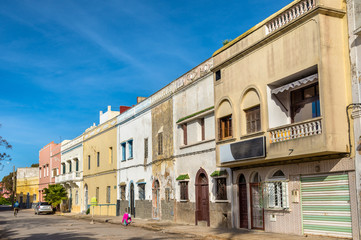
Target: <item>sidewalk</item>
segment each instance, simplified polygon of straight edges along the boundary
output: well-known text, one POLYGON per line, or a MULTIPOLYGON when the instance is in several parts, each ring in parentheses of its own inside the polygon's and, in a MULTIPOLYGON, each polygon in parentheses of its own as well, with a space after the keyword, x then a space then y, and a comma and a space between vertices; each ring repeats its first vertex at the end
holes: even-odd
MULTIPOLYGON (((322 236, 303 236, 273 233, 267 233, 263 231, 252 231, 240 229, 224 229, 182 224, 166 221, 159 221, 150 219, 150 220, 134 218, 128 227, 139 227, 154 231, 160 231, 171 234, 186 234, 187 236, 191 235, 199 239, 229 239, 260 240, 267 239, 294 240, 339 240, 339 238, 335 238, 322 236)), ((121 225, 121 217, 109 216, 94 216, 94 222, 117 224, 121 225)), ((92 216, 90 215, 70 213, 57 214, 57 215, 77 219, 83 219, 91 221, 92 216)))

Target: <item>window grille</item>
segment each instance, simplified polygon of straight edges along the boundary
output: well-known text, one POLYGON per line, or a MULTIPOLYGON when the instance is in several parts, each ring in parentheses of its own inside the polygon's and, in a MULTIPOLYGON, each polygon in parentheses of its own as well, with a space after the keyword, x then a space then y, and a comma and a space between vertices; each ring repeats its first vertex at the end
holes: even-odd
POLYGON ((164 154, 163 153, 163 133, 159 133, 158 136, 158 155, 164 154))
POLYGON ((145 184, 138 184, 139 192, 139 199, 141 200, 145 200, 145 184))
POLYGON ((217 186, 216 191, 216 200, 227 200, 227 191, 226 178, 216 178, 216 182, 217 186))
POLYGON ((145 138, 144 141, 144 158, 147 159, 148 157, 148 138, 145 138))
POLYGON ((126 195, 125 190, 126 192, 126 186, 122 186, 120 187, 121 193, 121 200, 125 200, 126 199, 126 195))
POLYGON ((109 203, 110 203, 110 201, 111 187, 109 186, 107 186, 107 197, 106 202, 109 203))
POLYGON ((184 181, 180 182, 180 200, 188 200, 188 183, 187 181, 184 181))
POLYGON ((289 208, 288 195, 288 182, 286 181, 273 181, 271 182, 266 182, 262 185, 264 185, 264 196, 265 200, 266 208, 275 209, 287 209, 289 208))

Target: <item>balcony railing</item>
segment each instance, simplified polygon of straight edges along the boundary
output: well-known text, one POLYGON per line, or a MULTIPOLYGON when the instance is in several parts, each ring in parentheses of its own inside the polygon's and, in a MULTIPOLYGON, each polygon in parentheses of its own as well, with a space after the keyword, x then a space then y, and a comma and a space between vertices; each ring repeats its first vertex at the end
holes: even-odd
POLYGON ((266 24, 266 34, 270 34, 271 32, 275 31, 280 28, 289 23, 295 19, 303 15, 313 9, 316 5, 316 0, 304 0, 286 10, 282 13, 270 21, 266 24))
POLYGON ((321 120, 320 118, 316 119, 313 119, 309 121, 298 124, 293 124, 290 126, 274 129, 270 130, 270 143, 274 143, 286 141, 290 140, 309 136, 318 135, 322 133, 322 129, 321 120))
POLYGON ((59 175, 54 178, 56 178, 56 182, 60 183, 63 182, 78 180, 81 180, 82 178, 82 174, 83 176, 82 172, 70 172, 72 173, 67 173, 59 175))

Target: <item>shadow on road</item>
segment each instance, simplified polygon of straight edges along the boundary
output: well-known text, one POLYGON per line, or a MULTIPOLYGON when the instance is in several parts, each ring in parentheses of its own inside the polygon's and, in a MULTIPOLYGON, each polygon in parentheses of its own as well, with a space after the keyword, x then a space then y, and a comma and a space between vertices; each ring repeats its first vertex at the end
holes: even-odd
POLYGON ((20 239, 27 239, 48 240, 50 239, 55 240, 59 240, 63 239, 70 240, 89 240, 96 239, 89 236, 89 234, 85 234, 67 233, 60 233, 48 234, 43 233, 39 234, 32 234, 20 239))

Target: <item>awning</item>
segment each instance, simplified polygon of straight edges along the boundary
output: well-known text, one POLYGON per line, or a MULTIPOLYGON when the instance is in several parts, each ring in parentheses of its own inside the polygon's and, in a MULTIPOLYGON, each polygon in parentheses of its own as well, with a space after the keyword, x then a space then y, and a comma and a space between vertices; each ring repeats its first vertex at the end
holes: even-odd
POLYGON ((125 182, 121 182, 120 184, 119 182, 119 186, 126 186, 126 183, 125 182))
POLYGON ((308 84, 309 83, 316 82, 318 79, 318 73, 314 74, 305 78, 295 81, 277 88, 272 90, 271 93, 273 94, 277 94, 281 92, 287 91, 294 88, 304 85, 308 84))
POLYGON ((140 179, 135 183, 138 184, 146 184, 145 180, 144 179, 140 179))
POLYGON ((180 179, 180 181, 183 180, 190 179, 189 175, 187 174, 182 174, 184 175, 180 175, 175 179, 179 181, 180 179))
POLYGON ((209 176, 217 178, 218 177, 227 177, 228 175, 228 174, 226 170, 219 170, 215 171, 209 176))

